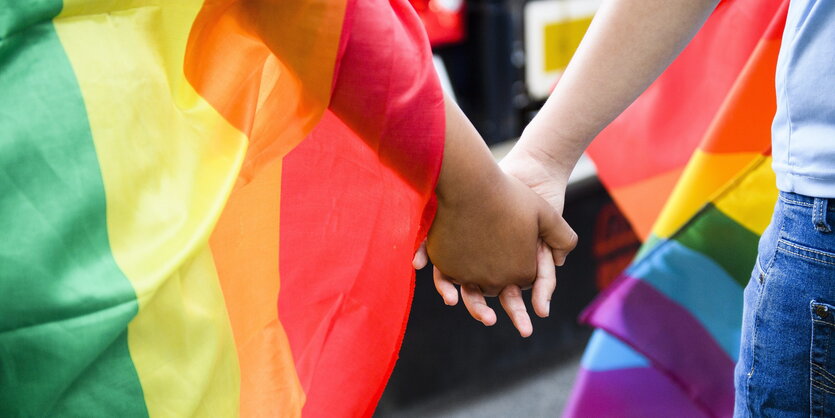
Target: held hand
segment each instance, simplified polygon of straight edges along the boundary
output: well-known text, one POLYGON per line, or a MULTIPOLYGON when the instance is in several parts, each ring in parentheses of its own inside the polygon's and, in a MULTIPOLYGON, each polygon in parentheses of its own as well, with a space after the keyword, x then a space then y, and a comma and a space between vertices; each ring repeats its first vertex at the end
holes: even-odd
MULTIPOLYGON (((486 325, 493 325, 496 320, 495 312, 485 304, 484 296, 498 294, 503 306, 522 336, 529 336, 533 330, 521 296, 521 289, 530 287, 531 279, 535 279, 532 301, 535 312, 543 318, 549 314, 549 303, 555 287, 554 258, 558 260, 557 264, 562 264, 566 256, 576 245, 576 234, 549 205, 513 178, 509 183, 512 190, 509 197, 502 199, 500 204, 486 204, 491 210, 469 210, 467 218, 438 216, 429 239, 435 238, 436 248, 435 263, 448 274, 435 270, 435 286, 448 306, 458 303, 458 293, 453 283, 463 283, 461 294, 467 308, 472 316, 486 325), (526 267, 525 259, 531 260, 533 271, 527 280, 519 280, 518 266, 526 267), (524 250, 531 235, 541 237, 532 254, 527 254, 524 250), (480 232, 491 232, 472 240, 474 233, 466 227, 468 223, 479 225, 480 232), (480 224, 495 214, 490 212, 496 208, 501 215, 480 224), (496 231, 494 227, 497 223, 506 228, 496 231), (521 254, 523 264, 517 261, 521 254), (456 250, 450 254, 449 248, 456 250)), ((414 268, 421 268, 427 264, 426 252, 422 246, 413 259, 414 268)))
POLYGON ((554 164, 550 161, 548 156, 542 154, 517 145, 498 163, 505 173, 514 177, 529 187, 549 204, 558 214, 562 215, 564 207, 565 194, 570 171, 559 169, 560 165, 554 164))
POLYGON ((439 197, 438 211, 427 239, 428 255, 438 269, 457 283, 475 285, 487 296, 496 296, 507 286, 512 284, 522 288, 529 287, 535 278, 537 270, 537 237, 551 248, 554 259, 560 264, 576 244, 576 234, 548 203, 543 200, 517 179, 502 174, 485 193, 472 197, 454 197, 447 201, 439 197))
MULTIPOLYGON (((576 235, 553 207, 518 179, 503 173, 496 164, 477 132, 454 102, 445 97, 446 115, 445 150, 439 178, 435 191, 438 198, 438 209, 427 239, 427 250, 416 253, 414 263, 418 266, 425 265, 428 253, 439 272, 436 276, 438 289, 448 304, 456 304, 458 297, 452 282, 468 285, 461 293, 471 313, 488 325, 495 322, 495 313, 482 303, 484 295, 500 295, 504 306, 523 335, 530 335, 529 319, 522 304, 518 289, 529 287, 536 277, 553 269, 555 260, 559 266, 576 244, 576 235), (537 267, 547 259, 548 267, 537 267), (537 238, 545 244, 539 245, 537 238)), ((534 297, 548 301, 556 281, 552 272, 534 292, 534 297)), ((535 311, 541 315, 547 315, 547 304, 535 301, 535 311)))
MULTIPOLYGON (((551 299, 556 286, 555 266, 550 248, 540 241, 537 253, 537 274, 533 284, 531 300, 534 311, 540 317, 544 318, 549 316, 551 299)), ((504 288, 499 294, 502 306, 521 335, 526 338, 532 334, 532 325, 522 297, 521 289, 515 285, 511 285, 504 288)), ((477 320, 489 327, 496 323, 496 314, 486 303, 484 295, 478 288, 471 285, 461 286, 462 297, 469 313, 477 320)), ((445 304, 453 306, 459 302, 458 291, 453 281, 438 270, 434 269, 434 281, 436 289, 443 299, 445 304)), ((413 267, 420 270, 427 265, 428 261, 424 244, 418 249, 413 260, 413 267)))

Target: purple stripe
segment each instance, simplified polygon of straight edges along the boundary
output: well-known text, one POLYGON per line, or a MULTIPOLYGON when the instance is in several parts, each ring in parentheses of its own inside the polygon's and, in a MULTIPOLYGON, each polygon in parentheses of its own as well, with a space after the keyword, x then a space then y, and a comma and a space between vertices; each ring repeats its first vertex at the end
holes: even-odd
POLYGON ((734 362, 717 343, 706 329, 684 308, 642 281, 629 277, 622 277, 600 302, 595 303, 583 316, 583 321, 608 331, 650 359, 652 365, 682 387, 692 400, 714 416, 731 416, 733 409, 734 398, 733 377, 734 362))
POLYGON ((703 418, 708 416, 696 406, 686 394, 663 373, 653 368, 628 368, 603 371, 580 370, 568 405, 563 413, 563 418, 584 417, 607 417, 611 416, 652 418, 651 417, 703 418))

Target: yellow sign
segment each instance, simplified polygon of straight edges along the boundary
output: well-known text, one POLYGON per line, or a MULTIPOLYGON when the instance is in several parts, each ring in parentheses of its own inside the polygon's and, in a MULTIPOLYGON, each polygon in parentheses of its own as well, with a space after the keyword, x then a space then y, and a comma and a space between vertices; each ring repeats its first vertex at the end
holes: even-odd
POLYGON ((545 25, 543 29, 544 40, 543 44, 544 66, 543 70, 546 72, 559 71, 565 69, 574 53, 579 45, 592 20, 591 16, 581 18, 561 21, 545 25))

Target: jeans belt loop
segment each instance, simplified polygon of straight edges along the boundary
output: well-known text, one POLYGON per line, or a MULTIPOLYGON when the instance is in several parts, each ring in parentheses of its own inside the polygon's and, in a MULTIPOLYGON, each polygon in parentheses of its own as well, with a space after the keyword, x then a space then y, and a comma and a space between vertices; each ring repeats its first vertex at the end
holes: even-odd
POLYGON ((829 233, 832 231, 829 224, 827 222, 828 204, 830 199, 814 197, 812 220, 817 231, 824 233, 829 233))

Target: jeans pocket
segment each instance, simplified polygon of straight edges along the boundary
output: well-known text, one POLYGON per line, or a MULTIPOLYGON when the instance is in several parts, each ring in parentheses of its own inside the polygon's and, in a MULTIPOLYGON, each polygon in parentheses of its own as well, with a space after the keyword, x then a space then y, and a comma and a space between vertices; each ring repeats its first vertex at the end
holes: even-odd
POLYGON ((810 399, 811 403, 810 416, 815 417, 830 416, 835 413, 835 373, 835 352, 832 351, 833 339, 835 332, 835 306, 813 300, 810 304, 810 310, 812 325, 810 361, 810 388, 811 394, 810 399))
POLYGON ((820 246, 810 246, 798 243, 781 237, 777 244, 777 250, 803 260, 820 265, 831 270, 835 267, 835 253, 820 249, 820 246))

